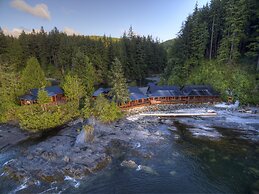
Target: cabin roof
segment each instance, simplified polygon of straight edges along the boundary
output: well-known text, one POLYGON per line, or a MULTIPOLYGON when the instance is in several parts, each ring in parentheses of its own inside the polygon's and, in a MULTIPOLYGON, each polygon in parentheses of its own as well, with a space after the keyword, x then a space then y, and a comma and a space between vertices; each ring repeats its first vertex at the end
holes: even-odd
POLYGON ((211 86, 207 85, 187 85, 189 86, 184 86, 182 89, 183 94, 189 96, 215 96, 219 95, 218 93, 213 90, 211 86))
MULTIPOLYGON (((45 87, 44 90, 47 91, 48 95, 48 96, 52 97, 50 96, 54 96, 58 94, 64 94, 64 91, 58 86, 48 86, 50 87, 45 87)), ((38 93, 40 89, 31 89, 30 92, 33 96, 38 96, 38 93)))
POLYGON ((100 95, 101 94, 107 93, 106 94, 110 91, 110 88, 100 88, 98 89, 94 92, 92 96, 96 97, 100 95))
POLYGON ((182 94, 181 90, 180 92, 180 87, 176 86, 170 86, 166 85, 162 86, 158 86, 152 83, 150 85, 149 83, 149 87, 147 91, 147 92, 150 97, 166 97, 177 96, 181 96, 182 94))
POLYGON ((149 98, 145 95, 143 93, 140 89, 141 88, 135 87, 128 87, 128 89, 130 96, 130 100, 137 100, 142 99, 146 99, 149 98))
POLYGON ((36 100, 36 97, 32 95, 22 95, 24 96, 20 96, 19 99, 21 100, 25 100, 32 101, 36 100))
MULTIPOLYGON (((38 96, 39 89, 34 88, 36 89, 30 89, 30 94, 23 95, 18 98, 21 100, 27 100, 32 101, 37 100, 37 96, 38 96)), ((50 87, 45 87, 44 90, 47 91, 48 95, 49 96, 51 97, 56 95, 59 94, 64 94, 64 91, 58 86, 48 86, 50 87)))

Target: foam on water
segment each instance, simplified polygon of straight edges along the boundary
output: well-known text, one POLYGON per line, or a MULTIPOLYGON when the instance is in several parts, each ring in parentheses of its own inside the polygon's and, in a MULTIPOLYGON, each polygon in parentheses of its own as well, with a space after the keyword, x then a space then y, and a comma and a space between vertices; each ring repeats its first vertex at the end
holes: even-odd
POLYGON ((137 166, 136 171, 140 171, 142 168, 141 164, 140 166, 139 164, 138 167, 137 166))
POLYGON ((76 180, 76 179, 69 176, 65 176, 64 180, 70 181, 76 189, 77 188, 80 186, 80 182, 76 180))
POLYGON ((135 121, 140 119, 141 117, 138 113, 137 115, 133 115, 126 118, 127 120, 131 121, 135 121))
POLYGON ((15 159, 11 159, 7 161, 2 165, 3 167, 8 164, 14 161, 15 161, 15 159))
POLYGON ((141 145, 138 141, 135 145, 135 148, 140 148, 141 146, 141 145))
POLYGON ((24 182, 13 191, 10 193, 12 194, 27 188, 28 187, 27 183, 28 179, 27 178, 24 182))
POLYGON ((198 126, 194 128, 190 128, 188 129, 193 135, 193 136, 197 137, 204 136, 202 137, 207 137, 216 139, 222 137, 222 136, 216 129, 206 126, 198 126))

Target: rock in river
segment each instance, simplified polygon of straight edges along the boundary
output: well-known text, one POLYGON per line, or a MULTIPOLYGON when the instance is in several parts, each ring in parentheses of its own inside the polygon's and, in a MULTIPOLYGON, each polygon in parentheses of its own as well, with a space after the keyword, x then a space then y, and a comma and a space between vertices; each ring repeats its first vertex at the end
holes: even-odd
POLYGON ((121 167, 122 166, 130 168, 134 168, 134 169, 138 167, 138 165, 134 162, 136 161, 128 160, 130 161, 125 160, 121 163, 121 167))
POLYGON ((140 169, 146 173, 155 175, 159 175, 155 170, 150 167, 142 165, 141 164, 140 169))
POLYGON ((171 170, 170 175, 174 176, 176 173, 176 171, 172 171, 171 170))

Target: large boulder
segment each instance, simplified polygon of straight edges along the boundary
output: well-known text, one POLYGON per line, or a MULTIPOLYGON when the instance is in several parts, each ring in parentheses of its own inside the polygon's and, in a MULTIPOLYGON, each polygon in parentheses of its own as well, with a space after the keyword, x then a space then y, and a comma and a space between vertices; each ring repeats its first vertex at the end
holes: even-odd
POLYGON ((127 160, 129 161, 125 160, 121 163, 121 167, 122 166, 129 168, 135 169, 139 166, 134 162, 136 161, 131 160, 127 160))

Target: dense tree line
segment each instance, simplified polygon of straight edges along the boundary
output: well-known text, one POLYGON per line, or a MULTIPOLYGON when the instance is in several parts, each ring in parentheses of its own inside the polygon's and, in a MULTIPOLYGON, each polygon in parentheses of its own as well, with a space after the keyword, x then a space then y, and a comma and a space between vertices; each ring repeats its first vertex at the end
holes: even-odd
POLYGON ((150 36, 146 37, 142 37, 134 34, 132 28, 119 39, 118 38, 90 36, 69 36, 55 28, 47 34, 42 27, 39 32, 33 31, 27 35, 24 31, 18 38, 4 35, 3 31, 0 28, 0 122, 18 121, 21 127, 32 130, 41 130, 58 126, 80 115, 86 118, 90 116, 94 116, 105 122, 113 121, 122 116, 116 103, 128 101, 127 82, 141 83, 143 78, 152 73, 162 72, 166 62, 166 53, 160 44, 150 36), (59 80, 66 96, 67 103, 59 106, 49 106, 49 98, 43 88, 51 84, 46 78, 53 78, 59 80), (29 89, 40 88, 37 103, 28 107, 19 105, 19 96, 28 93, 29 89), (94 91, 99 85, 107 85, 112 88, 112 92, 114 97, 111 103, 103 97, 99 97, 94 103, 91 98, 94 91))
MULTIPOLYGON (((42 130, 59 126, 80 115, 86 118, 93 116, 98 117, 101 121, 106 122, 115 120, 122 116, 121 112, 116 103, 128 100, 128 95, 125 75, 124 70, 127 69, 127 59, 124 59, 125 63, 123 66, 118 57, 130 55, 125 53, 121 55, 124 44, 123 40, 103 37, 98 37, 68 36, 64 33, 60 33, 55 29, 47 35, 42 29, 39 33, 33 32, 29 34, 22 33, 18 39, 12 37, 6 36, 1 32, 2 49, 0 55, 0 122, 18 121, 21 127, 31 130, 42 130), (64 90, 67 102, 58 106, 50 106, 50 99, 44 88, 52 83, 47 81, 46 77, 50 77, 60 79, 61 85, 64 90), (91 98, 95 88, 99 84, 106 84, 111 87, 115 97, 111 103, 103 97, 98 97, 94 103, 91 98), (34 88, 39 88, 37 103, 29 106, 19 106, 19 96, 27 93, 34 88), (64 43, 54 40, 62 39, 63 37, 65 42, 70 42, 65 46, 61 46, 53 43, 64 43), (50 45, 47 41, 53 41, 50 45)), ((133 39, 143 39, 134 35, 130 38, 124 37, 127 42, 127 46, 133 46, 133 39)), ((152 40, 151 46, 160 46, 152 40)), ((149 72, 153 71, 155 66, 152 66, 149 72)), ((133 80, 133 74, 127 75, 133 80)), ((144 77, 145 72, 138 72, 144 74, 138 77, 144 77)))
POLYGON ((80 116, 87 118, 91 116, 95 117, 104 122, 110 122, 116 120, 122 116, 121 110, 117 106, 116 102, 120 102, 128 95, 125 78, 122 71, 122 66, 119 60, 115 58, 113 70, 109 73, 111 77, 119 79, 111 84, 112 90, 115 93, 116 99, 114 98, 111 102, 103 96, 98 97, 95 101, 92 99, 92 95, 94 84, 91 80, 85 84, 84 77, 88 75, 88 79, 95 74, 89 74, 92 73, 92 65, 84 55, 82 62, 86 62, 86 67, 87 71, 85 75, 81 77, 74 72, 66 74, 61 84, 66 97, 66 103, 62 103, 57 105, 51 103, 51 100, 45 88, 48 84, 45 77, 44 72, 40 66, 38 60, 34 57, 28 59, 25 67, 21 73, 15 73, 8 69, 8 65, 6 66, 2 65, 3 69, 0 69, 0 122, 6 122, 13 121, 18 122, 21 127, 33 131, 38 131, 59 126, 71 120, 80 116), (37 103, 32 104, 29 106, 20 106, 18 97, 23 94, 28 93, 29 90, 35 88, 40 88, 37 97, 37 103), (123 90, 123 96, 121 96, 121 90, 123 90))
POLYGON ((168 52, 168 64, 165 70, 163 78, 165 83, 182 85, 185 84, 211 84, 224 94, 232 95, 244 102, 249 102, 258 103, 259 99, 255 99, 258 94, 258 81, 259 61, 259 2, 256 0, 211 0, 211 3, 198 9, 197 4, 192 14, 188 16, 181 29, 177 38, 171 41, 171 46, 166 45, 168 52))
POLYGON ((27 59, 31 57, 36 57, 45 73, 47 77, 62 78, 69 72, 79 72, 79 78, 85 71, 85 63, 91 63, 95 70, 95 84, 107 83, 108 79, 107 72, 111 69, 112 63, 116 56, 121 62, 127 79, 139 81, 149 74, 154 73, 162 72, 166 62, 166 54, 162 46, 160 45, 158 40, 154 40, 151 36, 143 37, 134 34, 132 28, 130 28, 128 33, 125 32, 122 38, 113 38, 105 36, 104 37, 75 35, 71 36, 59 31, 56 27, 48 33, 41 27, 39 32, 33 31, 27 35, 24 31, 18 38, 7 36, 6 37, 0 27, 0 64, 7 63, 16 71, 22 70, 25 66, 27 59))

